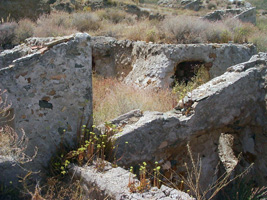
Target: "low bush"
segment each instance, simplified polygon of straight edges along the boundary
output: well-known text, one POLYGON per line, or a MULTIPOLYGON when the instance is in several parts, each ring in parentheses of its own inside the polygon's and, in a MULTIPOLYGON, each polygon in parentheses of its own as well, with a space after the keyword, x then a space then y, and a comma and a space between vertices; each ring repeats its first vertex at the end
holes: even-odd
POLYGON ((221 22, 213 22, 206 31, 205 33, 206 35, 207 42, 216 43, 227 43, 232 40, 232 36, 230 32, 225 25, 221 22))
POLYGON ((267 34, 265 33, 258 32, 254 34, 249 38, 250 41, 254 43, 257 47, 258 52, 267 52, 267 34))
POLYGON ((112 23, 116 24, 124 22, 133 22, 133 16, 120 9, 116 8, 107 8, 109 9, 104 9, 96 11, 96 13, 102 21, 103 20, 107 20, 112 23))
POLYGON ((15 36, 15 31, 18 26, 18 24, 14 22, 8 22, 6 23, 0 24, 0 47, 1 45, 4 49, 7 46, 12 44, 14 40, 15 36))
POLYGON ((15 38, 13 42, 14 44, 18 44, 22 42, 26 39, 33 36, 34 32, 35 25, 34 22, 33 22, 28 19, 24 19, 19 21, 18 26, 15 30, 15 38))
POLYGON ((217 7, 218 6, 214 3, 210 2, 209 4, 208 2, 208 7, 207 5, 208 9, 213 10, 211 9, 216 9, 217 7))
POLYGON ((257 25, 256 25, 259 29, 260 30, 266 32, 267 32, 267 16, 261 16, 257 18, 257 25))
POLYGON ((99 29, 101 25, 100 21, 97 15, 93 13, 85 12, 82 12, 78 13, 74 13, 72 17, 73 18, 72 25, 74 27, 79 31, 83 32, 86 31, 95 31, 99 29))
POLYGON ((34 31, 34 36, 39 37, 51 37, 60 36, 69 35, 73 33, 78 32, 75 28, 72 27, 72 21, 71 17, 68 13, 60 12, 56 12, 49 15, 44 15, 40 17, 37 21, 35 30, 34 31))
POLYGON ((124 30, 124 31, 123 35, 125 39, 136 40, 134 41, 140 40, 138 41, 154 42, 158 42, 159 40, 160 34, 159 29, 148 20, 137 22, 135 26, 130 26, 124 30))
POLYGON ((205 30, 209 28, 209 23, 205 22, 205 21, 198 18, 199 17, 185 16, 176 16, 178 17, 174 17, 166 18, 162 23, 162 28, 166 36, 165 40, 168 42, 173 43, 185 43, 183 44, 190 43, 200 43, 205 41, 205 30))

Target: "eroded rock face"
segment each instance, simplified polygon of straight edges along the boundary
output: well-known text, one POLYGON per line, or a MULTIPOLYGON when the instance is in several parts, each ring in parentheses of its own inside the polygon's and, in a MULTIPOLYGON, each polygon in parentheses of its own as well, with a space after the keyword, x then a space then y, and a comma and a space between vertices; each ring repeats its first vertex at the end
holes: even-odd
MULTIPOLYGON (((42 170, 48 166, 48 162, 57 150, 61 141, 66 144, 73 146, 75 142, 77 129, 79 129, 77 120, 81 120, 84 114, 83 123, 91 119, 92 111, 92 63, 92 54, 90 42, 91 38, 88 34, 77 33, 76 35, 59 39, 46 43, 43 47, 36 50, 36 52, 14 60, 8 67, 0 69, 0 89, 7 89, 8 100, 12 102, 12 109, 15 117, 13 125, 16 130, 23 128, 29 140, 28 147, 26 153, 31 156, 36 145, 38 149, 38 153, 36 158, 24 168, 35 171, 42 170)), ((13 171, 13 177, 5 177, 0 181, 8 181, 18 175, 13 171)), ((0 164, 1 174, 11 174, 3 172, 0 164)), ((11 170, 14 168, 8 169, 4 170, 11 170)))
POLYGON ((255 163, 252 173, 256 177, 256 182, 261 185, 266 185, 267 181, 267 167, 266 163, 267 155, 266 137, 267 129, 267 53, 261 53, 258 55, 254 56, 247 62, 230 67, 227 72, 192 91, 184 100, 185 107, 165 113, 155 112, 144 112, 137 122, 128 126, 125 126, 122 133, 116 136, 119 148, 116 156, 121 158, 120 165, 127 166, 136 165, 144 161, 152 165, 155 161, 159 161, 162 165, 166 166, 165 174, 168 175, 170 168, 181 174, 185 174, 185 169, 182 167, 185 162, 190 163, 190 159, 187 155, 187 150, 186 145, 189 141, 193 154, 196 158, 198 153, 202 160, 202 178, 201 183, 205 185, 211 182, 216 176, 214 176, 214 170, 221 159, 227 169, 236 164, 236 159, 241 152, 244 154, 237 166, 236 172, 243 170, 252 163, 255 163), (221 138, 223 133, 229 135, 228 146, 226 140, 221 138), (230 152, 228 156, 224 156, 226 151, 230 152), (218 153, 218 146, 220 146, 220 157, 218 153), (124 143, 128 141, 128 146, 124 143), (229 160, 231 165, 227 164, 229 160))
POLYGON ((131 63, 133 68, 125 79, 125 83, 133 83, 140 87, 168 87, 175 81, 174 76, 176 72, 180 68, 179 64, 186 62, 199 62, 209 69, 210 76, 213 78, 222 74, 226 71, 226 69, 232 65, 249 60, 250 57, 256 53, 256 49, 255 46, 251 45, 223 44, 207 44, 171 45, 149 44, 142 42, 135 42, 132 54, 135 61, 131 63))
POLYGON ((243 22, 247 22, 251 23, 255 25, 256 23, 256 8, 254 7, 248 7, 250 8, 240 9, 242 8, 235 9, 217 10, 213 12, 209 13, 205 16, 202 18, 211 21, 216 21, 221 20, 226 17, 229 16, 234 16, 234 18, 239 20, 243 22))
MULTIPOLYGON (((136 42, 128 40, 117 40, 111 37, 100 37, 92 37, 92 58, 93 70, 98 74, 105 77, 116 77, 130 84, 134 84, 139 87, 168 87, 174 83, 176 76, 183 76, 188 68, 189 72, 194 64, 194 63, 203 64, 209 71, 211 78, 215 77, 224 73, 229 66, 249 60, 252 55, 256 54, 256 46, 249 44, 242 45, 238 44, 176 44, 155 44, 138 41, 136 42)), ((18 58, 22 55, 35 52, 55 40, 60 40, 63 38, 29 38, 24 45, 18 46, 12 50, 4 51, 0 53, 0 68, 12 64, 13 60, 18 58)))
POLYGON ((211 78, 215 77, 224 73, 229 66, 249 60, 252 55, 256 54, 256 49, 254 45, 222 44, 201 44, 179 45, 156 44, 143 42, 139 41, 135 42, 128 40, 117 41, 113 38, 105 37, 95 37, 92 39, 93 57, 93 67, 96 73, 106 77, 111 76, 115 76, 123 78, 126 83, 134 84, 140 87, 164 87, 171 85, 174 81, 175 72, 181 68, 179 64, 189 62, 198 62, 204 64, 209 70, 211 78))
POLYGON ((202 2, 199 0, 195 0, 191 2, 190 2, 183 7, 185 9, 194 10, 195 11, 199 11, 202 6, 202 2))

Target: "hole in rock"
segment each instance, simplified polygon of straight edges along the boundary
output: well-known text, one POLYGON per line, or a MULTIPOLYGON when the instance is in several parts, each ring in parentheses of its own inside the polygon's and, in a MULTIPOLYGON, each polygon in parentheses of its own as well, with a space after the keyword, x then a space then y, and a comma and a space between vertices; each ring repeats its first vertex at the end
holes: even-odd
POLYGON ((205 63, 202 61, 186 61, 178 63, 174 70, 174 75, 170 78, 173 78, 174 81, 171 86, 174 86, 175 84, 175 82, 181 83, 183 82, 187 84, 188 82, 192 80, 193 77, 197 75, 198 70, 202 67, 209 69, 209 68, 206 63, 205 63))

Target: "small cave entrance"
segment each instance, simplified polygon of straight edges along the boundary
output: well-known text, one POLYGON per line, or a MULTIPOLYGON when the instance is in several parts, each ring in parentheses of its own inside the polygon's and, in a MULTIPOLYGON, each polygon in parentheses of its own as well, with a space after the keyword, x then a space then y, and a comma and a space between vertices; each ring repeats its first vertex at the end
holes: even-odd
POLYGON ((95 74, 96 74, 96 68, 95 59, 93 55, 92 58, 92 73, 95 74))
POLYGON ((201 67, 203 67, 209 71, 210 66, 209 64, 204 62, 205 61, 184 61, 179 63, 178 63, 174 70, 174 74, 171 78, 174 80, 171 86, 173 87, 177 81, 179 83, 185 82, 183 83, 187 84, 190 80, 191 82, 192 78, 196 76, 198 71, 201 67))

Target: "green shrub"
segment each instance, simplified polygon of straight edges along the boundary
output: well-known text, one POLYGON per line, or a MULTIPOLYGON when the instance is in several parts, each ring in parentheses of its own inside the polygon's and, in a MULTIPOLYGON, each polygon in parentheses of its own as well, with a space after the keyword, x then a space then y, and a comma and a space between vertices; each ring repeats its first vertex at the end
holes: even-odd
POLYGON ((251 31, 254 29, 250 29, 253 27, 247 26, 241 26, 243 27, 236 28, 234 32, 234 42, 237 43, 241 43, 248 42, 248 38, 251 33, 251 31))
POLYGON ((217 43, 227 43, 232 40, 232 37, 230 32, 226 26, 221 22, 214 22, 216 23, 212 23, 212 25, 205 31, 206 37, 208 42, 217 43))

